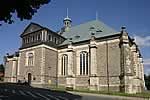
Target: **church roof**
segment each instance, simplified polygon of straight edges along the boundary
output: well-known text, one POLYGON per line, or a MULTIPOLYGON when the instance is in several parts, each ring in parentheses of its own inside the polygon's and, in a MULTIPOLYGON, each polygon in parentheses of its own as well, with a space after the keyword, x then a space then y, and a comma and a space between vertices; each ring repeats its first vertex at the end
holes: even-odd
POLYGON ((100 21, 98 20, 92 20, 94 21, 90 21, 86 23, 75 26, 70 28, 69 31, 64 32, 62 35, 63 36, 68 39, 64 41, 61 45, 65 45, 69 43, 69 39, 71 39, 73 43, 78 42, 88 40, 91 38, 91 33, 94 33, 95 37, 98 38, 102 37, 109 36, 117 34, 119 34, 117 31, 111 28, 100 21))
POLYGON ((33 32, 43 29, 44 27, 36 23, 31 22, 25 29, 23 33, 20 35, 23 36, 29 34, 32 32, 33 32))

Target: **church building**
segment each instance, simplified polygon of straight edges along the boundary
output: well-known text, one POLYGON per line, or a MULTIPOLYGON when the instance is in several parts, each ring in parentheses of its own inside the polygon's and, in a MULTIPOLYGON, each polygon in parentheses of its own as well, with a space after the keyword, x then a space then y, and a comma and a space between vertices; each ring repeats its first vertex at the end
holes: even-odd
POLYGON ((49 85, 53 86, 69 88, 76 89, 86 89, 100 91, 118 91, 126 93, 137 93, 142 92, 145 88, 144 76, 142 56, 138 47, 134 40, 128 34, 125 27, 121 27, 121 31, 116 31, 97 19, 97 20, 90 21, 76 26, 72 26, 72 20, 67 16, 63 21, 64 25, 59 32, 55 32, 52 30, 36 23, 30 23, 20 35, 21 39, 21 45, 18 51, 11 55, 7 54, 5 57, 5 76, 4 81, 7 82, 14 82, 12 83, 27 81, 31 86, 47 88, 49 85))

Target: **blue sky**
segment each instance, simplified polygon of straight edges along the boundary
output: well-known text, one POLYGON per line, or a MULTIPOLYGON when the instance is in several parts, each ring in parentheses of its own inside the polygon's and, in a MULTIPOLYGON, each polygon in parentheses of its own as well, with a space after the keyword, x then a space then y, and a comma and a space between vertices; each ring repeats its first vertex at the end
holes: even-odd
POLYGON ((27 20, 21 21, 15 17, 13 17, 15 23, 14 23, 10 25, 3 23, 1 24, 3 24, 0 28, 0 63, 4 62, 3 61, 3 57, 7 52, 12 54, 15 50, 16 52, 20 46, 21 42, 19 37, 21 33, 30 22, 34 22, 38 23, 55 31, 59 30, 63 25, 63 18, 66 17, 66 8, 70 9, 69 10, 69 16, 72 20, 73 22, 73 26, 76 25, 83 23, 88 21, 95 20, 96 16, 96 10, 98 13, 99 20, 103 22, 109 26, 119 31, 120 31, 121 26, 126 26, 128 32, 131 36, 136 38, 136 40, 138 43, 142 53, 145 65, 145 72, 150 74, 150 52, 149 54, 150 48, 150 12, 149 14, 150 8, 150 0, 52 0, 49 4, 42 6, 38 11, 33 17, 32 20, 27 20))

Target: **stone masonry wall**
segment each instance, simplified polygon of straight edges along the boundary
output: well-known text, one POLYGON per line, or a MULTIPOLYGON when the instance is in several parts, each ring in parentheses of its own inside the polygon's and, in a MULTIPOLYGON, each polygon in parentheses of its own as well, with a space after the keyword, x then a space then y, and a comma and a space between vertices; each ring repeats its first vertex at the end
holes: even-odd
POLYGON ((57 56, 58 58, 57 54, 58 55, 57 51, 51 50, 47 48, 45 48, 45 83, 48 83, 48 80, 51 80, 51 84, 54 84, 55 85, 56 83, 57 65, 58 60, 57 56))
POLYGON ((41 57, 42 59, 41 55, 42 51, 41 49, 43 48, 38 47, 40 48, 29 49, 22 51, 20 51, 20 72, 19 70, 20 74, 19 72, 20 75, 17 77, 21 80, 23 80, 24 76, 25 77, 27 81, 28 73, 30 73, 32 74, 32 80, 30 80, 34 83, 40 83, 41 82, 40 77, 41 62, 41 57), (26 66, 26 53, 32 51, 34 52, 34 66, 26 66), (35 78, 33 81, 33 76, 35 78))

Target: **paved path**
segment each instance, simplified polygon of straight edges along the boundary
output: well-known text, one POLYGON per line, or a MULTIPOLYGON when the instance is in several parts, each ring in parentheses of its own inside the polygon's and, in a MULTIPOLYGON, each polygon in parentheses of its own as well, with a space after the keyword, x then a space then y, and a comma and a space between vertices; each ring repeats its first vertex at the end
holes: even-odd
POLYGON ((83 100, 80 98, 82 98, 81 96, 73 94, 63 91, 57 91, 45 89, 36 88, 25 86, 18 85, 12 84, 0 84, 0 100, 83 100))
POLYGON ((36 88, 31 87, 27 86, 18 85, 14 84, 1 84, 0 82, 0 100, 147 100, 149 99, 133 98, 124 97, 116 96, 105 95, 97 94, 82 93, 74 92, 57 91, 52 90, 36 88))

